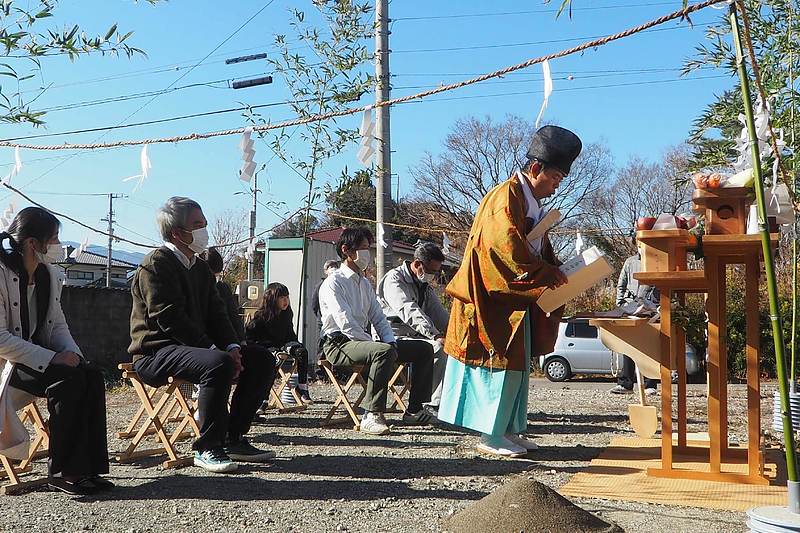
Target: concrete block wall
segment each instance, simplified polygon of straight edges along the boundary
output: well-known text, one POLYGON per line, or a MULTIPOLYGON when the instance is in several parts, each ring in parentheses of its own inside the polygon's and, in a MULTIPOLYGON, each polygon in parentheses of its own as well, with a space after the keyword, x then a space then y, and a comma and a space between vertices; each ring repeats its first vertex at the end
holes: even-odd
POLYGON ((85 357, 101 367, 105 372, 107 379, 117 379, 120 374, 117 368, 117 363, 130 361, 127 351, 130 340, 129 324, 132 305, 131 293, 129 289, 102 288, 92 288, 65 286, 62 293, 62 307, 72 335, 85 357))

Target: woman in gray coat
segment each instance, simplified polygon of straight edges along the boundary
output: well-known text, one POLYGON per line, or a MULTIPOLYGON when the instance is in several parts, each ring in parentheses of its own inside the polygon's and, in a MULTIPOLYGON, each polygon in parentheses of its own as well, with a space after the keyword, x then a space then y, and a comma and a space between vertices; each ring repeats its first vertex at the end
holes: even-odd
POLYGON ((49 412, 49 482, 52 487, 74 495, 83 495, 114 487, 113 483, 100 476, 109 472, 107 443, 104 381, 101 372, 84 360, 69 331, 60 303, 63 280, 56 269, 48 263, 62 259, 62 248, 58 238, 60 224, 56 217, 44 209, 29 207, 19 212, 5 232, 0 233, 0 377, 0 453, 12 458, 23 458, 27 453, 29 435, 15 413, 37 397, 46 398, 49 412))

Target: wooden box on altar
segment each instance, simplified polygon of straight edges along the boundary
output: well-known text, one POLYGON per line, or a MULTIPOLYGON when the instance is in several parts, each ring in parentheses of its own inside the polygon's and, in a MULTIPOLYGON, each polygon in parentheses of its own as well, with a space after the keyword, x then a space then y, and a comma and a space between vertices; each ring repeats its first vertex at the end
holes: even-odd
POLYGON ((753 191, 749 188, 718 188, 716 189, 695 189, 692 198, 694 211, 699 214, 704 214, 706 223, 705 233, 709 235, 720 234, 746 234, 747 220, 750 205, 753 199, 753 191))
POLYGON ((642 270, 648 272, 672 272, 686 269, 687 246, 689 242, 689 231, 682 229, 670 229, 668 230, 644 230, 636 232, 636 237, 641 247, 642 270))

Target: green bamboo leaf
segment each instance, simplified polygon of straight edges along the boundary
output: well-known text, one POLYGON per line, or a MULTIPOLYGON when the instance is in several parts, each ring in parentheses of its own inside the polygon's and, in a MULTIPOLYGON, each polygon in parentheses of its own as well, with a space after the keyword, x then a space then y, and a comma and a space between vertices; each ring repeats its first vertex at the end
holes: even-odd
POLYGON ((113 36, 117 29, 117 25, 115 22, 107 32, 104 38, 105 41, 107 41, 113 36))

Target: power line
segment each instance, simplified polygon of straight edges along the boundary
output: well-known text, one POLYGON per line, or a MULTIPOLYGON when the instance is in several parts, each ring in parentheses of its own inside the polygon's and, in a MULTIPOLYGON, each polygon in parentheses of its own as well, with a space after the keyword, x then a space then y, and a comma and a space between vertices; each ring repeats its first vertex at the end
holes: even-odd
MULTIPOLYGON (((593 89, 614 88, 630 86, 664 84, 691 81, 696 81, 713 79, 730 78, 730 75, 715 75, 711 76, 688 78, 682 78, 666 80, 655 80, 640 82, 634 82, 578 87, 573 87, 561 89, 557 92, 566 92, 593 89)), ((524 91, 477 95, 473 95, 439 98, 401 102, 403 104, 409 104, 413 103, 417 104, 425 102, 435 102, 461 100, 509 96, 542 94, 543 90, 535 90, 531 91, 524 91)))
MULTIPOLYGON (((682 71, 684 67, 662 67, 658 68, 642 68, 620 69, 579 70, 560 71, 556 70, 551 71, 552 74, 563 74, 567 75, 582 74, 601 74, 606 73, 610 75, 623 74, 653 73, 666 72, 675 72, 682 71)), ((392 77, 436 77, 459 76, 475 76, 483 74, 482 72, 450 72, 446 73, 432 72, 425 72, 415 73, 404 73, 392 74, 392 77)), ((520 71, 508 73, 507 75, 529 75, 529 72, 520 71)), ((701 66, 696 70, 706 70, 718 68, 711 66, 701 66)))
MULTIPOLYGON (((603 35, 587 36, 539 41, 497 44, 491 45, 480 45, 442 48, 411 49, 403 50, 394 50, 391 52, 395 54, 410 53, 421 53, 444 52, 462 51, 516 47, 569 42, 603 38, 609 35, 603 35)), ((704 23, 700 24, 695 24, 690 28, 683 26, 678 26, 667 28, 658 28, 644 31, 639 33, 648 33, 679 30, 692 29, 699 27, 704 27, 714 25, 714 23, 704 23)))
MULTIPOLYGON (((199 59, 191 59, 169 64, 130 71, 124 73, 96 78, 48 86, 47 89, 55 89, 86 85, 135 77, 181 71, 192 67, 199 59)), ((265 46, 258 46, 248 48, 233 50, 212 56, 213 57, 228 57, 232 54, 247 51, 259 49, 263 50, 265 46)), ((221 59, 213 61, 205 61, 201 66, 206 66, 224 63, 226 59, 221 59)), ((24 94, 41 91, 42 87, 23 91, 18 94, 24 94)), ((288 48, 289 51, 307 48, 307 44, 301 46, 288 48)), ((285 41, 288 43, 299 42, 301 39, 293 39, 285 41)), ((268 49, 275 45, 270 45, 266 47, 268 49)))
POLYGON ((0 142, 8 142, 22 140, 52 137, 58 136, 106 131, 171 122, 188 119, 229 113, 243 111, 249 109, 256 109, 288 105, 294 103, 315 100, 313 99, 308 99, 299 101, 286 101, 274 102, 262 104, 202 112, 166 118, 127 124, 118 124, 114 126, 107 126, 68 131, 43 134, 39 134, 5 139, 0 139, 0 142))
POLYGON ((192 88, 203 87, 207 87, 225 89, 229 89, 231 82, 256 76, 264 75, 266 73, 253 74, 253 75, 194 83, 186 85, 174 87, 167 89, 122 95, 94 100, 90 100, 58 105, 47 108, 43 108, 38 110, 45 112, 61 111, 125 101, 169 93, 192 88), (213 87, 214 84, 226 83, 227 87, 213 87))
MULTIPOLYGON (((480 17, 480 18, 496 16, 509 16, 550 13, 558 13, 559 9, 540 9, 536 10, 501 12, 455 14, 434 16, 406 17, 392 18, 393 22, 408 21, 420 21, 446 19, 467 18, 480 17)), ((674 5, 674 2, 658 2, 656 3, 628 4, 588 7, 571 7, 572 11, 584 11, 614 9, 621 9, 670 5, 674 5)))

